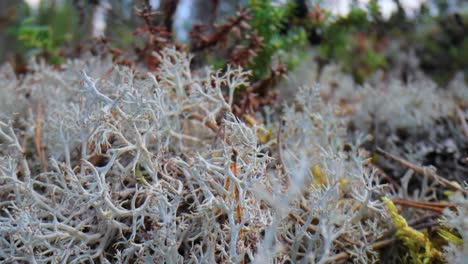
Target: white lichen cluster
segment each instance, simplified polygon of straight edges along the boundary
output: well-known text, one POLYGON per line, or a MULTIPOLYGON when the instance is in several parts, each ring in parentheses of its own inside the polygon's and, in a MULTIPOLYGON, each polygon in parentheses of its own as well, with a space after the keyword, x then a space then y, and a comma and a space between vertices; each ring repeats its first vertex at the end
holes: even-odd
POLYGON ((387 228, 389 223, 380 200, 385 188, 367 162, 369 158, 358 147, 366 138, 358 135, 356 142, 347 142, 345 121, 337 115, 335 109, 322 101, 317 87, 303 87, 298 93, 293 103, 285 106, 280 116, 271 116, 270 122, 245 123, 232 114, 231 109, 235 90, 248 84, 248 72, 231 68, 222 72, 209 70, 202 76, 194 76, 190 70, 190 57, 170 48, 157 55, 162 63, 156 72, 146 74, 133 72, 104 60, 70 61, 58 70, 35 64, 34 73, 19 81, 6 67, 1 71, 0 140, 0 262, 63 263, 99 262, 104 263, 246 263, 285 263, 289 262, 332 263, 345 259, 366 263, 378 261, 374 243, 387 228))
MULTIPOLYGON (((449 198, 451 202, 457 205, 458 213, 456 213, 448 209, 444 211, 445 217, 443 221, 442 221, 447 227, 452 229, 459 233, 461 237, 457 241, 461 243, 448 243, 445 247, 444 255, 447 263, 464 263, 468 257, 468 199, 467 195, 457 194, 449 198)), ((468 188, 466 181, 465 183, 465 188, 468 188)))

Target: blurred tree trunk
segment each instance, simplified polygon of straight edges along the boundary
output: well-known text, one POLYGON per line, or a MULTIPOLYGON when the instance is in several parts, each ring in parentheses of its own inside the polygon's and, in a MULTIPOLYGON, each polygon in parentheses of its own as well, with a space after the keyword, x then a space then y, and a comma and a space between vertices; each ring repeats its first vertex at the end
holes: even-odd
POLYGON ((12 26, 12 22, 17 19, 19 7, 25 4, 23 0, 0 0, 0 60, 0 64, 4 62, 9 56, 12 56, 16 46, 16 38, 12 35, 7 33, 10 26, 12 26))
POLYGON ((163 23, 165 28, 167 32, 171 32, 173 35, 173 23, 175 14, 177 10, 177 7, 179 3, 179 0, 163 0, 161 4, 161 10, 163 14, 163 23))
POLYGON ((92 17, 90 27, 91 27, 89 31, 91 37, 104 37, 106 32, 107 22, 108 11, 112 8, 110 4, 107 0, 100 0, 92 9, 92 17))
POLYGON ((205 25, 210 29, 214 24, 218 16, 219 11, 220 1, 218 0, 193 0, 193 4, 195 7, 195 11, 193 17, 196 20, 193 22, 205 25))

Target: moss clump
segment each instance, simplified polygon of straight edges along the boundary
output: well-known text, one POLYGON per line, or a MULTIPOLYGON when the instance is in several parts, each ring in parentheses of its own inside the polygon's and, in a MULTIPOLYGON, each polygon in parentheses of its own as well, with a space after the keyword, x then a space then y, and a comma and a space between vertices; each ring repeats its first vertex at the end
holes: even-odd
POLYGON ((385 204, 389 212, 395 226, 397 230, 396 233, 396 237, 404 243, 408 250, 409 257, 412 263, 432 263, 435 261, 442 259, 442 253, 436 249, 432 242, 430 241, 426 235, 414 229, 408 225, 405 219, 399 214, 395 205, 389 198, 383 197, 382 200, 385 204))

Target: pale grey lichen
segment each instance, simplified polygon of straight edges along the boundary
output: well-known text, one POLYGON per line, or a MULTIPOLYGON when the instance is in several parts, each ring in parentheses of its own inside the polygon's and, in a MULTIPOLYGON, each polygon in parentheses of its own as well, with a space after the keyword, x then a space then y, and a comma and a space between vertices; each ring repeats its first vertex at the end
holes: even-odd
POLYGON ((231 112, 235 89, 248 85, 249 73, 240 69, 228 68, 224 71, 207 70, 207 74, 199 77, 190 71, 190 56, 172 49, 167 49, 156 55, 161 63, 155 72, 141 73, 95 58, 70 61, 57 70, 39 64, 33 65, 33 72, 20 82, 5 74, 0 81, 13 83, 1 97, 19 102, 1 109, 0 138, 0 261, 46 263, 50 262, 73 263, 89 262, 116 263, 154 262, 163 263, 241 263, 245 261, 259 263, 309 262, 326 263, 334 262, 344 256, 359 263, 376 262, 378 257, 372 246, 388 227, 380 199, 385 187, 376 173, 368 164, 368 158, 358 147, 367 139, 363 135, 350 142, 346 134, 346 120, 336 114, 336 108, 320 99, 320 89, 316 86, 306 86, 300 89, 293 103, 284 106, 281 116, 269 115, 266 119, 267 127, 280 122, 280 127, 270 129, 260 123, 254 125, 245 123, 231 112), (259 132, 273 134, 265 139, 259 137, 259 132), (45 157, 37 154, 43 149, 45 157))

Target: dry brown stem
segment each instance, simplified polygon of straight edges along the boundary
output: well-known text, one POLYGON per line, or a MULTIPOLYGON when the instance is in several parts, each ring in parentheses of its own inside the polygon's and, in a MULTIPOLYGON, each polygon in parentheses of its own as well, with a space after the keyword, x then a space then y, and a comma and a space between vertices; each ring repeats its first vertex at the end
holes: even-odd
POLYGON ((42 138, 42 130, 41 123, 43 111, 43 107, 40 103, 37 107, 37 114, 35 122, 35 146, 39 157, 40 165, 41 172, 45 172, 47 167, 46 162, 45 152, 43 147, 42 138))
POLYGON ((461 123, 463 132, 466 138, 468 138, 468 125, 466 121, 465 117, 462 110, 457 105, 456 110, 456 111, 461 123))
POLYGON ((454 183, 447 180, 441 176, 437 174, 434 170, 429 169, 429 168, 416 165, 413 164, 401 158, 387 152, 380 148, 377 148, 377 151, 389 158, 398 162, 402 165, 414 171, 419 174, 423 175, 427 175, 435 181, 439 183, 444 187, 449 188, 455 191, 465 192, 467 191, 463 189, 458 185, 454 183))
POLYGON ((442 214, 444 209, 447 207, 452 208, 454 208, 454 205, 438 203, 431 203, 425 202, 427 203, 422 202, 403 200, 393 200, 394 203, 398 205, 403 206, 409 207, 437 212, 437 213, 442 214))

